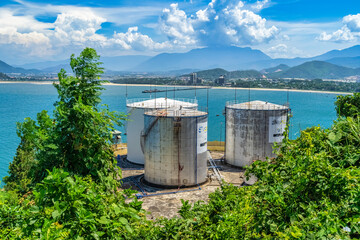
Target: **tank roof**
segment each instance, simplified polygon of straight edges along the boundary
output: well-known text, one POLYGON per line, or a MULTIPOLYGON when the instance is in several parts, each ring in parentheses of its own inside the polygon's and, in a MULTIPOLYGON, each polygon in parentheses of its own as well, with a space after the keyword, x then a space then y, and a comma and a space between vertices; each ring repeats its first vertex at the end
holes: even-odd
POLYGON ((167 117, 194 117, 205 116, 209 113, 205 112, 191 109, 172 109, 174 108, 170 109, 155 110, 147 112, 144 114, 150 116, 167 117))
POLYGON ((281 105, 267 102, 263 101, 256 100, 256 101, 247 102, 241 103, 237 103, 231 102, 227 104, 228 109, 229 108, 240 109, 244 109, 249 110, 247 109, 254 110, 284 110, 289 109, 289 107, 285 105, 281 105))
POLYGON ((196 99, 180 99, 160 98, 155 98, 153 99, 131 99, 127 100, 127 107, 140 108, 170 108, 179 107, 194 108, 198 106, 197 101, 196 99))

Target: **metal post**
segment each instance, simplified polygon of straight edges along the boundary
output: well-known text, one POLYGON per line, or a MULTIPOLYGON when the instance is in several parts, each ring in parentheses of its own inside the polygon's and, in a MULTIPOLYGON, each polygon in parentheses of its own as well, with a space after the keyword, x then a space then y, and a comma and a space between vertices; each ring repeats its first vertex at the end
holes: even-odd
POLYGON ((126 85, 126 100, 128 96, 128 95, 127 82, 126 85))
POLYGON ((207 88, 207 113, 208 111, 209 107, 208 109, 209 99, 209 88, 207 88))

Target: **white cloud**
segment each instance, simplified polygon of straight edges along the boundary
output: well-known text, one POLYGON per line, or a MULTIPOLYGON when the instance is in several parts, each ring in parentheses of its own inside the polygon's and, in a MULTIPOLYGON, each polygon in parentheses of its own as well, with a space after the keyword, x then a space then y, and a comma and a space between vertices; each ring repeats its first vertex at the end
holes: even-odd
POLYGON ((281 43, 264 50, 264 52, 273 58, 286 58, 290 56, 288 55, 297 55, 302 54, 304 53, 295 47, 289 46, 285 44, 281 43))
POLYGON ((350 31, 355 32, 360 32, 360 14, 355 14, 357 15, 348 15, 343 18, 343 22, 350 31))
POLYGON ((50 39, 43 34, 41 33, 36 32, 24 33, 19 33, 16 28, 12 27, 1 27, 0 30, 0 44, 7 44, 9 45, 13 44, 20 45, 30 50, 29 53, 30 55, 43 56, 50 54, 51 54, 51 50, 50 39))
POLYGON ((240 2, 234 7, 228 7, 223 10, 225 19, 228 24, 227 27, 235 33, 230 35, 234 43, 245 43, 250 44, 265 42, 271 40, 278 34, 278 30, 274 25, 269 28, 266 27, 266 19, 258 15, 251 11, 243 9, 244 3, 240 2))
POLYGON ((326 32, 322 32, 319 37, 315 38, 318 40, 323 41, 345 42, 352 41, 356 40, 356 36, 359 34, 351 32, 352 31, 345 26, 342 27, 342 28, 332 33, 328 34, 326 32))
POLYGON ((42 56, 46 55, 50 53, 50 40, 43 32, 43 30, 49 27, 49 24, 39 22, 31 16, 15 16, 14 12, 7 9, 0 9, 0 44, 11 45, 13 44, 22 46, 29 49, 29 54, 42 56))
POLYGON ((8 27, 15 28, 19 31, 21 32, 38 31, 52 26, 48 23, 43 23, 36 20, 33 16, 29 16, 17 15, 16 12, 12 11, 8 9, 1 9, 0 7, 0 28, 4 28, 8 27))
POLYGON ((288 48, 287 45, 283 44, 278 44, 278 45, 270 47, 268 50, 268 52, 277 53, 283 53, 287 52, 288 48))
POLYGON ((167 35, 170 41, 171 41, 175 44, 180 45, 194 45, 196 42, 195 36, 195 32, 193 26, 193 20, 186 15, 186 13, 178 8, 178 4, 171 4, 170 9, 166 8, 163 11, 160 22, 161 31, 167 35))
POLYGON ((355 14, 357 15, 348 15, 344 17, 343 16, 342 22, 344 25, 339 29, 331 33, 323 32, 315 39, 322 41, 343 42, 353 42, 360 39, 360 14, 355 14))
POLYGON ((267 0, 263 1, 259 1, 252 5, 245 5, 242 1, 226 0, 212 0, 205 9, 197 10, 196 16, 192 16, 179 9, 177 4, 172 4, 170 9, 164 9, 163 14, 160 21, 163 32, 175 43, 186 44, 197 44, 202 46, 235 44, 236 45, 257 44, 267 42, 274 38, 278 34, 279 30, 274 26, 267 27, 267 20, 250 9, 254 9, 261 10, 268 2, 267 0))
POLYGON ((89 9, 88 10, 79 12, 80 11, 70 11, 59 14, 54 24, 55 29, 52 33, 58 44, 67 45, 71 44, 80 45, 84 45, 94 43, 105 44, 107 39, 103 36, 95 33, 97 30, 101 29, 101 24, 107 20, 96 15, 89 9))
POLYGON ((266 7, 270 2, 269 0, 265 0, 261 1, 257 1, 255 4, 251 5, 251 8, 255 11, 260 11, 266 7))
POLYGON ((146 50, 159 50, 169 48, 171 48, 171 46, 168 42, 160 43, 154 42, 149 36, 145 35, 142 34, 138 32, 138 27, 130 27, 126 33, 114 33, 113 39, 110 39, 110 42, 115 43, 113 44, 119 45, 123 48, 127 50, 134 49, 132 50, 137 50, 141 51, 146 50))

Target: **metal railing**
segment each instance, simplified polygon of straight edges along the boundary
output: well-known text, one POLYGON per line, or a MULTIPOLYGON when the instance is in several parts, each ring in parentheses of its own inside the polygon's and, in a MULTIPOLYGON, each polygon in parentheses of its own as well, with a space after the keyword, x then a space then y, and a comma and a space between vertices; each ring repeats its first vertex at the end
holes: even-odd
POLYGON ((195 99, 187 98, 174 98, 176 99, 170 98, 165 98, 161 97, 163 98, 141 98, 127 99, 126 102, 127 106, 131 104, 134 105, 129 107, 137 107, 158 108, 169 108, 175 106, 177 106, 183 104, 185 108, 186 107, 197 107, 198 103, 199 102, 195 99))
POLYGON ((199 107, 199 109, 194 109, 190 108, 190 109, 185 107, 179 106, 175 106, 177 107, 168 108, 164 109, 152 110, 145 112, 145 115, 148 115, 156 117, 193 117, 204 116, 208 114, 207 109, 206 107, 199 107))
POLYGON ((289 108, 288 104, 278 104, 270 103, 262 101, 257 101, 247 102, 236 100, 232 100, 234 101, 227 101, 226 103, 226 107, 230 108, 239 109, 243 109, 248 110, 246 109, 253 110, 285 110, 289 109, 289 108))

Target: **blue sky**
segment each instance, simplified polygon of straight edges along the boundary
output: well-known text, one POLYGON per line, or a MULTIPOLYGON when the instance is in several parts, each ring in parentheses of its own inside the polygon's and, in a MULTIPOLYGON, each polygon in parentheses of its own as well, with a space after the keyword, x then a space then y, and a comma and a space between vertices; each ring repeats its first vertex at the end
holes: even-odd
POLYGON ((181 1, 169 0, 156 1, 150 0, 90 1, 78 0, 75 5, 73 0, 56 0, 51 2, 42 0, 1 0, 0 5, 0 59, 11 64, 19 64, 49 60, 60 60, 68 58, 71 53, 77 53, 87 46, 93 47, 103 56, 134 55, 154 55, 165 52, 182 52, 201 47, 231 46, 250 47, 261 50, 273 58, 284 57, 288 58, 313 56, 335 49, 342 49, 358 44, 360 40, 360 1, 350 0, 337 1, 313 0, 250 0, 246 1, 232 0, 185 0, 181 1))

